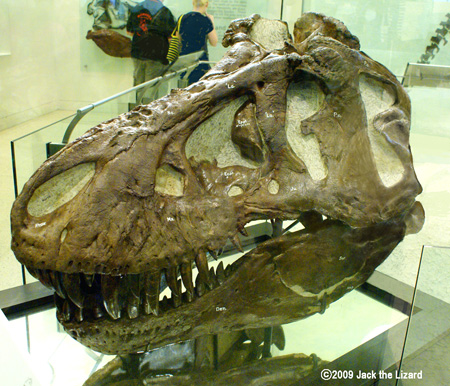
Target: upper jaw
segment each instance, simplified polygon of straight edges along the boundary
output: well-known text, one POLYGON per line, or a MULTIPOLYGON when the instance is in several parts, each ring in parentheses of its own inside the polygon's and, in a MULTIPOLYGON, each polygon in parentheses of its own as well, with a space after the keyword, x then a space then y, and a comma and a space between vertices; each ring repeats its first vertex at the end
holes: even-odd
MULTIPOLYGON (((145 271, 132 273, 128 271, 122 272, 113 269, 105 272, 91 273, 81 270, 69 273, 50 269, 46 267, 40 268, 27 267, 30 273, 37 278, 45 285, 55 290, 55 297, 58 310, 58 317, 62 323, 73 321, 81 322, 86 321, 97 321, 105 317, 117 320, 122 318, 129 319, 134 319, 142 315, 159 315, 160 311, 172 307, 177 308, 185 303, 191 303, 195 297, 200 297, 206 292, 220 285, 230 275, 234 268, 230 265, 225 269, 222 261, 215 272, 209 269, 208 262, 217 258, 220 251, 208 248, 205 243, 204 248, 199 248, 196 252, 188 251, 181 257, 176 255, 168 256, 147 262, 145 271), (170 300, 162 299, 162 292, 168 287, 170 300), (195 268, 196 276, 192 275, 195 268)), ((229 240, 240 247, 237 234, 229 240)), ((225 246, 226 237, 222 243, 217 245, 225 246)))

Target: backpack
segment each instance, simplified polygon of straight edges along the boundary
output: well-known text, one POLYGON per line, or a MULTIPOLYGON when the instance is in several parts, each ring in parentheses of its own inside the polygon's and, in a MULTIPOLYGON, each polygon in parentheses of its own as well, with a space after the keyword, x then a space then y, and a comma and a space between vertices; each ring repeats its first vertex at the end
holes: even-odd
POLYGON ((158 61, 164 64, 168 64, 167 55, 169 47, 169 42, 168 38, 172 32, 176 24, 172 14, 168 8, 162 7, 153 17, 148 10, 142 7, 137 7, 131 11, 127 26, 127 30, 133 33, 131 56, 138 59, 145 60, 153 60, 158 61))

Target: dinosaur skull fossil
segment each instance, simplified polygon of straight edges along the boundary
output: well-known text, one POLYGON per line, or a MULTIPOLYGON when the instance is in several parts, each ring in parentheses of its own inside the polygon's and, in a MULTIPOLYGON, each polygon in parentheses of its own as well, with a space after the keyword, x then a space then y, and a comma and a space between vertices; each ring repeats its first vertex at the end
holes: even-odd
POLYGON ((317 14, 304 14, 295 25, 293 42, 284 23, 254 16, 232 22, 222 42, 231 48, 220 62, 196 84, 98 125, 46 161, 29 180, 12 208, 12 247, 17 257, 42 282, 56 289, 57 317, 71 336, 97 351, 116 354, 136 352, 207 334, 287 323, 325 310, 328 305, 364 282, 407 233, 420 231, 424 218, 423 208, 414 198, 422 191, 414 172, 409 145, 410 99, 391 72, 359 50, 359 42, 340 21, 317 14), (300 218, 305 228, 262 243, 226 268, 209 269, 207 256, 224 247, 228 239, 238 243, 238 233, 252 220, 300 218), (171 299, 160 299, 161 276, 171 289, 171 299), (193 272, 198 272, 194 285, 193 272))

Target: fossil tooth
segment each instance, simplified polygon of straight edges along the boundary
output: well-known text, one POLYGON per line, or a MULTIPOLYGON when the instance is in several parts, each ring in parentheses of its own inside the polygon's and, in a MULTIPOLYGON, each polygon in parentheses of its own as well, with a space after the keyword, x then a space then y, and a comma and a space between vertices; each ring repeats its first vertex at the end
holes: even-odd
POLYGON ((104 308, 101 302, 96 302, 92 309, 92 314, 95 320, 103 317, 104 315, 104 308))
POLYGON ((177 279, 178 271, 177 267, 169 267, 171 268, 167 268, 166 273, 167 284, 171 290, 176 296, 180 296, 181 292, 181 288, 178 285, 177 279))
POLYGON ((182 303, 181 292, 181 280, 178 280, 177 285, 180 289, 180 295, 176 297, 174 293, 172 293, 172 298, 173 304, 175 308, 179 307, 182 303))
POLYGON ((138 317, 139 315, 139 302, 135 303, 130 303, 130 301, 127 305, 127 313, 130 319, 134 319, 138 317))
POLYGON ((219 284, 220 285, 222 285, 224 283, 225 279, 225 273, 224 268, 222 260, 217 267, 216 272, 216 277, 219 284))
POLYGON ((329 304, 327 304, 328 302, 328 297, 326 292, 325 292, 321 300, 319 300, 319 302, 321 309, 319 313, 322 314, 324 314, 326 310, 327 309, 329 304))
POLYGON ((156 317, 159 313, 159 299, 160 289, 161 273, 156 273, 147 273, 143 275, 143 279, 144 297, 143 301, 144 311, 146 315, 153 313, 156 317))
POLYGON ((133 295, 132 295, 130 291, 127 302, 127 313, 130 319, 133 319, 139 316, 139 312, 140 298, 133 295))
POLYGON ((227 277, 231 275, 231 274, 234 270, 232 266, 232 264, 228 265, 225 269, 225 276, 227 277))
POLYGON ((167 283, 172 292, 173 306, 178 307, 181 303, 181 282, 177 280, 178 273, 178 269, 175 265, 175 267, 171 267, 166 269, 166 275, 167 283))
POLYGON ((35 278, 39 280, 38 274, 37 272, 38 270, 28 267, 26 267, 26 268, 30 274, 31 275, 35 278))
POLYGON ((67 295, 62 284, 62 276, 61 272, 49 271, 49 275, 53 284, 55 291, 60 298, 66 299, 67 295))
POLYGON ((246 229, 244 228, 246 227, 242 227, 237 230, 245 237, 248 237, 249 235, 246 229))
POLYGON ((82 322, 84 320, 83 309, 81 308, 76 307, 74 312, 75 320, 78 322, 82 322))
POLYGON ((94 308, 92 312, 95 319, 99 319, 103 317, 104 315, 103 309, 102 308, 98 306, 99 307, 94 308))
POLYGON ((203 296, 206 292, 206 286, 200 277, 200 275, 197 275, 196 280, 195 289, 198 297, 199 297, 203 296))
POLYGON ((284 350, 286 344, 286 340, 283 328, 282 326, 274 326, 273 329, 273 342, 278 349, 280 350, 284 350))
POLYGON ((127 279, 128 281, 127 285, 130 293, 135 297, 140 297, 140 295, 142 287, 143 278, 139 275, 129 274, 131 275, 127 275, 127 279))
POLYGON ((70 300, 81 309, 83 306, 84 296, 81 290, 81 281, 80 274, 62 274, 62 284, 70 300))
POLYGON ((86 295, 84 302, 84 310, 89 310, 90 314, 94 319, 98 319, 104 316, 104 311, 103 304, 102 306, 103 301, 100 294, 98 293, 90 293, 86 295))
POLYGON ((46 287, 50 289, 53 289, 53 287, 51 279, 48 273, 51 271, 43 270, 36 270, 37 277, 40 282, 46 287))
POLYGON ((128 282, 127 283, 129 291, 127 301, 127 313, 131 320, 139 316, 140 295, 141 289, 141 275, 128 275, 127 278, 128 282))
POLYGON ((106 310, 110 316, 114 319, 119 319, 121 316, 121 309, 119 301, 119 297, 120 291, 119 291, 121 279, 121 276, 101 275, 101 287, 104 305, 106 310))
POLYGON ((33 269, 32 272, 34 272, 34 276, 39 280, 41 280, 41 278, 43 275, 43 270, 39 269, 33 269))
POLYGON ((198 275, 203 283, 207 285, 210 289, 212 288, 212 284, 210 280, 208 264, 206 254, 203 250, 200 250, 195 260, 197 267, 198 271, 198 275))
POLYGON ((209 273, 210 280, 213 285, 213 288, 217 288, 215 287, 219 286, 219 283, 216 277, 213 266, 212 268, 211 266, 209 273))
POLYGON ((92 287, 95 277, 95 275, 93 274, 83 274, 83 278, 88 287, 92 287))
POLYGON ((67 300, 65 300, 63 304, 62 311, 62 317, 65 322, 67 322, 71 320, 72 314, 72 308, 69 301, 67 300))
POLYGON ((213 259, 217 261, 218 257, 215 251, 211 250, 208 250, 209 254, 211 255, 213 259))
POLYGON ((63 308, 64 300, 55 293, 54 296, 54 300, 57 311, 57 315, 60 316, 62 313, 63 308))
POLYGON ((235 236, 229 238, 231 242, 234 246, 239 252, 243 253, 244 251, 241 244, 240 240, 237 234, 233 235, 235 236))
POLYGON ((194 288, 192 278, 192 267, 191 263, 181 264, 180 268, 182 280, 186 290, 187 301, 191 303, 194 298, 194 288))

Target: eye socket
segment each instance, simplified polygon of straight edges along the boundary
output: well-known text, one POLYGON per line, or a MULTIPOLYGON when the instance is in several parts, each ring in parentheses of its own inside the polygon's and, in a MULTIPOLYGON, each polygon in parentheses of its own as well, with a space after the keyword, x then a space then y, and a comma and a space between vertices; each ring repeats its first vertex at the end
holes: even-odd
POLYGON ((36 217, 41 217, 54 211, 61 206, 72 200, 91 180, 95 173, 95 163, 91 162, 78 165, 59 174, 44 183, 35 190, 28 203, 27 210, 30 215, 36 217))

